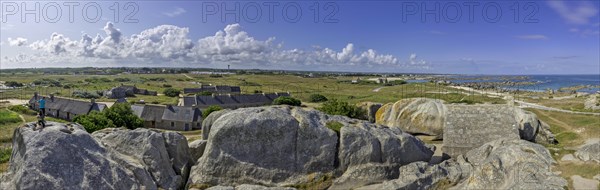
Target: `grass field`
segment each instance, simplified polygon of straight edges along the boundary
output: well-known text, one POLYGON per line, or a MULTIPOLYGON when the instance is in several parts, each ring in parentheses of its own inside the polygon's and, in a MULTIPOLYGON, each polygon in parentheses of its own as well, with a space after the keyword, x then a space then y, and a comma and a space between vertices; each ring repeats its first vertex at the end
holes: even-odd
MULTIPOLYGON (((394 102, 402 98, 421 97, 426 97, 442 99, 452 103, 505 103, 502 99, 473 94, 463 90, 459 90, 431 83, 412 83, 394 86, 384 86, 380 84, 365 82, 358 84, 351 84, 352 77, 331 77, 307 78, 291 75, 225 75, 221 77, 212 77, 207 75, 183 74, 133 74, 111 75, 50 75, 17 74, 4 76, 3 81, 15 81, 27 84, 37 80, 59 81, 62 86, 70 86, 69 90, 62 87, 31 87, 7 91, 0 94, 1 99, 15 98, 20 99, 29 99, 37 91, 44 95, 52 93, 69 98, 73 91, 103 91, 122 84, 134 85, 140 88, 156 91, 160 94, 165 89, 165 85, 178 89, 198 87, 200 83, 218 85, 240 85, 243 93, 268 92, 291 92, 293 96, 306 102, 311 94, 318 93, 326 96, 330 99, 334 98, 353 103, 368 101, 385 103, 394 102), (114 80, 118 78, 127 78, 129 82, 119 82, 114 80)), ((138 96, 127 99, 137 101, 143 99, 146 103, 173 104, 178 103, 178 97, 157 96, 138 96)), ((103 101, 110 102, 115 100, 101 98, 96 101, 103 101)))

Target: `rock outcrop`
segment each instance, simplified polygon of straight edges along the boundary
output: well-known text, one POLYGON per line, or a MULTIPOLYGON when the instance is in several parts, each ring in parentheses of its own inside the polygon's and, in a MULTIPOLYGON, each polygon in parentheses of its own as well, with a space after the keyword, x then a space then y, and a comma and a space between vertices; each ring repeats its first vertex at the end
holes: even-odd
POLYGON ((422 98, 412 98, 410 99, 403 99, 396 102, 383 105, 376 113, 376 123, 379 124, 391 127, 397 127, 408 133, 415 134, 423 134, 441 137, 443 133, 443 128, 447 111, 446 107, 441 100, 422 98))
POLYGON ((388 165, 396 170, 401 165, 416 161, 428 161, 433 153, 432 147, 425 146, 421 141, 397 128, 390 128, 364 121, 340 116, 329 116, 318 111, 294 107, 281 106, 277 107, 247 108, 230 111, 215 119, 212 123, 205 150, 197 165, 193 167, 188 186, 219 185, 235 186, 242 184, 261 184, 269 186, 282 186, 307 183, 309 179, 308 175, 324 175, 328 174, 339 175, 345 172, 349 168, 359 167, 363 165, 388 165), (326 126, 341 125, 341 130, 335 131, 326 126))
POLYGON ((190 155, 191 159, 195 162, 203 155, 206 145, 207 141, 205 140, 196 140, 190 143, 189 142, 189 147, 190 155))
POLYGON ((600 141, 594 143, 585 145, 578 149, 574 154, 577 158, 583 161, 592 161, 596 162, 600 164, 600 141))
POLYGON ((232 110, 226 109, 224 110, 222 110, 210 113, 203 121, 202 124, 202 139, 207 140, 212 126, 216 119, 227 113, 231 111, 232 110))
POLYGON ((357 106, 365 111, 365 115, 360 119, 371 121, 369 122, 375 122, 376 120, 376 115, 377 111, 381 108, 383 104, 379 103, 369 102, 360 102, 362 103, 358 103, 357 106))
POLYGON ((92 136, 77 124, 66 124, 49 122, 47 127, 39 130, 34 130, 36 124, 30 123, 16 129, 13 136, 13 151, 8 172, 1 180, 0 189, 155 189, 159 188, 168 189, 177 189, 183 187, 192 162, 189 158, 187 143, 182 135, 168 132, 163 133, 146 129, 129 130, 125 129, 106 129, 95 132, 92 136))
POLYGON ((448 160, 436 165, 429 165, 424 162, 416 162, 401 167, 399 171, 400 175, 398 179, 362 187, 356 189, 564 189, 567 185, 567 181, 551 171, 551 165, 555 163, 550 155, 549 151, 540 145, 526 141, 517 139, 501 139, 487 143, 482 146, 454 159, 448 160))
MULTIPOLYGON (((490 134, 487 130, 497 131, 504 133, 508 130, 510 134, 497 134, 500 136, 504 135, 513 136, 514 128, 518 130, 516 134, 519 138, 534 142, 556 144, 556 140, 550 131, 548 125, 539 120, 534 113, 513 106, 501 105, 445 105, 443 101, 434 99, 422 98, 410 98, 383 105, 377 112, 376 117, 376 123, 392 127, 397 127, 408 133, 435 136, 439 139, 445 138, 448 132, 447 127, 459 127, 461 130, 467 126, 472 126, 473 132, 490 134)), ((475 143, 474 146, 469 145, 468 150, 479 146, 484 143, 475 143)), ((462 138, 481 138, 476 136, 467 136, 462 138)), ((472 141, 477 141, 477 139, 462 139, 472 141)), ((486 142, 497 138, 485 139, 486 142)))

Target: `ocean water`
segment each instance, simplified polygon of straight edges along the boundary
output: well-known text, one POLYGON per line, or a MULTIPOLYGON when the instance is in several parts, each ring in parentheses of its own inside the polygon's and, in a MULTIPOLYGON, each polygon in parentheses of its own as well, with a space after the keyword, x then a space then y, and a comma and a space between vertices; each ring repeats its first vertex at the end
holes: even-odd
MULTIPOLYGON (((600 84, 600 75, 527 75, 529 78, 525 80, 518 80, 514 79, 508 81, 516 82, 529 81, 533 82, 537 82, 537 84, 530 85, 510 86, 503 86, 503 88, 508 89, 516 89, 532 91, 545 91, 546 89, 550 89, 557 90, 564 87, 569 87, 581 85, 590 85, 595 87, 591 88, 587 88, 579 89, 578 92, 583 92, 594 93, 600 91, 598 87, 600 84)), ((487 80, 475 80, 475 78, 484 76, 458 76, 462 79, 454 80, 451 81, 456 83, 477 82, 502 82, 507 80, 502 79, 503 76, 486 76, 491 78, 487 80)))

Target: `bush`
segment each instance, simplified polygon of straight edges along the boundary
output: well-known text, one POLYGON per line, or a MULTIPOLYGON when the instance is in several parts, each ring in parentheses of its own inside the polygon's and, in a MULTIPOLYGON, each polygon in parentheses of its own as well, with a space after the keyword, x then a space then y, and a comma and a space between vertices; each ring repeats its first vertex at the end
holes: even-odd
POLYGON ((111 107, 107 109, 106 109, 102 112, 107 118, 111 120, 116 127, 125 127, 129 129, 133 129, 141 127, 143 127, 143 120, 133 113, 132 108, 131 110, 130 104, 126 103, 116 103, 111 107))
POLYGON ((365 114, 365 110, 358 108, 357 106, 351 105, 346 102, 340 101, 336 99, 332 99, 324 103, 319 109, 321 111, 328 114, 333 115, 340 115, 349 117, 359 119, 365 114))
POLYGON ((261 84, 254 82, 243 81, 239 83, 239 86, 262 86, 261 84))
POLYGON ((106 128, 112 128, 116 127, 112 121, 106 117, 103 113, 97 111, 93 111, 89 113, 90 114, 76 116, 72 121, 78 123, 83 126, 88 133, 90 133, 106 128))
POLYGON ((172 85, 168 84, 163 84, 163 87, 168 88, 172 87, 172 85))
POLYGON ((7 81, 5 84, 6 86, 11 87, 20 87, 24 86, 23 84, 15 81, 7 81))
POLYGON ((12 112, 6 111, 0 111, 0 125, 12 123, 18 123, 22 121, 19 116, 18 114, 12 112))
POLYGON ((164 78, 151 78, 148 80, 153 81, 162 82, 166 82, 166 79, 164 78))
POLYGON ((164 90, 163 93, 167 96, 171 97, 175 97, 179 96, 180 92, 179 90, 172 88, 168 88, 164 90))
POLYGON ((99 92, 90 91, 92 92, 84 91, 75 91, 71 94, 75 97, 88 99, 95 98, 99 98, 101 95, 97 93, 99 92))
POLYGON ((284 105, 297 106, 301 106, 301 101, 297 99, 291 97, 283 96, 282 96, 277 98, 273 101, 274 106, 275 105, 284 105))
POLYGON ((34 115, 38 114, 34 111, 25 106, 21 105, 12 105, 14 106, 10 106, 8 109, 17 113, 28 115, 34 115))
POLYGON ((202 96, 210 96, 214 93, 207 91, 202 91, 204 92, 197 93, 197 95, 202 96))
POLYGON ((0 163, 5 163, 9 161, 12 154, 12 148, 0 148, 0 163))
POLYGON ((128 82, 131 80, 128 78, 115 78, 114 81, 117 82, 128 82))
POLYGON ((310 102, 315 102, 313 103, 320 102, 324 102, 328 100, 326 97, 320 94, 312 94, 311 96, 310 94, 309 100, 310 98, 310 102))
POLYGON ((219 106, 215 105, 211 106, 210 106, 203 111, 202 113, 202 117, 205 118, 209 116, 210 114, 210 113, 221 110, 223 109, 219 106))

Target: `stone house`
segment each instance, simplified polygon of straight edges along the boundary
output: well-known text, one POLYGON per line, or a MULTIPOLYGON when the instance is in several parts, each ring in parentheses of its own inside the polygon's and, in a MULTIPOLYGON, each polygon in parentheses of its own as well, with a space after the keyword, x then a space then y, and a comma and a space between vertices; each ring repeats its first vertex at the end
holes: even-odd
MULTIPOLYGON (((79 115, 85 115, 93 111, 102 111, 107 108, 107 105, 102 103, 96 103, 94 99, 89 102, 80 100, 57 97, 51 95, 48 97, 46 97, 46 116, 58 118, 70 121, 74 118, 79 115)), ((36 92, 33 97, 29 101, 29 108, 34 110, 39 111, 39 105, 38 101, 44 96, 39 96, 36 92)))
POLYGON ((247 107, 254 107, 258 106, 271 105, 273 102, 273 100, 281 96, 290 96, 289 92, 285 93, 273 93, 251 94, 235 94, 219 95, 199 96, 199 95, 183 97, 182 101, 180 102, 180 106, 189 107, 193 107, 203 109, 207 108, 214 105, 220 106, 222 108, 229 108, 231 109, 247 107))
POLYGON ((135 115, 141 118, 144 122, 144 127, 149 128, 154 128, 170 130, 187 131, 192 130, 196 130, 201 129, 202 117, 202 112, 197 108, 177 106, 167 105, 169 106, 155 105, 132 105, 131 107, 135 115))

